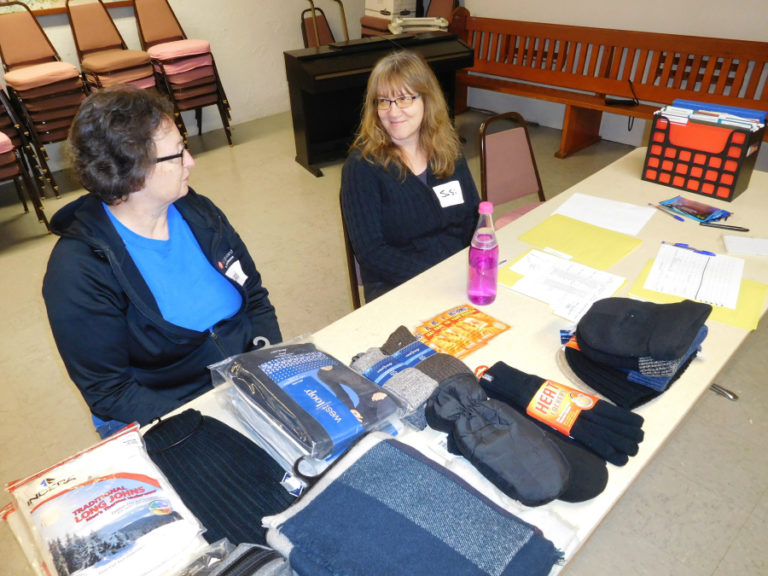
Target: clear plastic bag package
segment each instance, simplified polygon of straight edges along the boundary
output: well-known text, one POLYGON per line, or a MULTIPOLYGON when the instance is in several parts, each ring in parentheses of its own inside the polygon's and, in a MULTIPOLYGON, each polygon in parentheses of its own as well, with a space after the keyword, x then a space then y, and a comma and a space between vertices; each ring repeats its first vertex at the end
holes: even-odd
POLYGON ((37 573, 62 576, 163 576, 175 573, 207 544, 201 535, 205 529, 182 501, 169 482, 148 456, 137 423, 98 444, 36 474, 10 484, 7 488, 19 521, 24 523, 24 535, 33 545, 35 553, 26 555, 37 573))
POLYGON ((319 461, 330 461, 345 450, 366 431, 379 430, 394 433, 402 412, 401 404, 383 389, 309 342, 268 347, 233 356, 211 367, 214 385, 230 384, 229 397, 235 414, 253 433, 260 444, 287 470, 291 470, 296 462, 309 458, 319 461))

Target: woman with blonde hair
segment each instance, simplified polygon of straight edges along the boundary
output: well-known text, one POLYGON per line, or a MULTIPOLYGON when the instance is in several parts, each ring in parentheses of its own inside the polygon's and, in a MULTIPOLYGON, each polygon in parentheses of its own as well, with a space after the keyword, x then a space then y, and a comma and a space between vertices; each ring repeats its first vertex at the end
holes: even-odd
POLYGON ((343 214, 354 252, 360 266, 366 302, 381 295, 469 245, 477 219, 478 194, 449 115, 445 98, 435 75, 421 57, 410 51, 398 51, 387 55, 378 62, 369 77, 359 130, 342 171, 341 197, 343 214))

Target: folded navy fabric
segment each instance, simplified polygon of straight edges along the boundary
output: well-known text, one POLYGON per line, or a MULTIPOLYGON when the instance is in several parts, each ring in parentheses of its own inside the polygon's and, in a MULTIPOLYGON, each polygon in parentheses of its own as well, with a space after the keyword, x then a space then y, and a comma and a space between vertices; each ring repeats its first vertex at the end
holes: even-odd
POLYGON ((560 557, 560 553, 536 528, 494 504, 457 476, 409 447, 377 432, 363 438, 343 456, 290 508, 280 515, 264 518, 269 545, 288 558, 297 576, 356 576, 389 575, 429 576, 448 574, 452 576, 513 575, 546 576, 560 557))
POLYGON ((580 320, 577 326, 580 341, 586 343, 589 349, 609 355, 621 357, 650 357, 656 360, 675 360, 683 357, 711 312, 711 305, 687 300, 675 303, 663 304, 640 301, 628 298, 613 297, 597 300, 580 320))
MULTIPOLYGON (((594 362, 587 357, 579 350, 566 346, 564 350, 567 364, 573 372, 582 382, 620 407, 632 410, 659 396, 662 392, 628 380, 627 375, 624 371, 594 362)), ((696 355, 692 353, 669 381, 667 388, 673 384, 683 373, 696 355)))

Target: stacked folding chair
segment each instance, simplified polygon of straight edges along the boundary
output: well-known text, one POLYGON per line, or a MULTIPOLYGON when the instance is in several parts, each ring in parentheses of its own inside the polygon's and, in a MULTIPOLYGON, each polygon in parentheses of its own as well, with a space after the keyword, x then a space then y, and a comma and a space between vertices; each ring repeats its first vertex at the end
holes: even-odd
POLYGON ((118 30, 101 0, 67 0, 66 5, 70 26, 74 39, 83 76, 90 91, 119 84, 130 84, 145 89, 155 87, 155 79, 149 55, 144 50, 130 50, 118 30))
POLYGON ((7 2, 0 5, 0 55, 5 73, 4 77, 11 103, 24 126, 36 154, 28 156, 30 163, 42 186, 47 182, 58 197, 58 187, 47 165, 48 159, 44 144, 59 142, 66 139, 71 122, 86 94, 80 73, 74 65, 63 62, 27 6, 20 2, 7 2))
POLYGON ((44 223, 48 229, 48 222, 43 210, 40 190, 31 174, 31 164, 29 160, 29 146, 26 140, 24 129, 17 120, 5 92, 0 90, 0 182, 13 181, 19 198, 26 214, 29 211, 24 193, 30 198, 39 221, 44 223))
POLYGON ((232 145, 230 122, 230 107, 220 80, 214 59, 208 41, 187 38, 167 0, 135 0, 135 11, 141 44, 150 56, 158 77, 158 85, 166 91, 176 108, 182 133, 186 138, 186 131, 183 127, 182 111, 194 110, 199 135, 202 131, 202 108, 211 105, 217 105, 228 142, 232 145))

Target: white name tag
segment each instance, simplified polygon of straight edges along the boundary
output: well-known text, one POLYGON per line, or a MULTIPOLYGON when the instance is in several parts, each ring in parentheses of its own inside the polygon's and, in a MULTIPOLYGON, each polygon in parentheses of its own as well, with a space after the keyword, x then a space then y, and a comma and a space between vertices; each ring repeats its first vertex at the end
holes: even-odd
POLYGON ((225 275, 240 285, 243 286, 246 281, 248 277, 244 272, 242 268, 241 264, 238 259, 230 265, 226 270, 225 275))
POLYGON ((460 184, 458 180, 454 180, 434 187, 433 190, 437 197, 442 208, 446 208, 452 206, 459 205, 464 202, 460 184))

